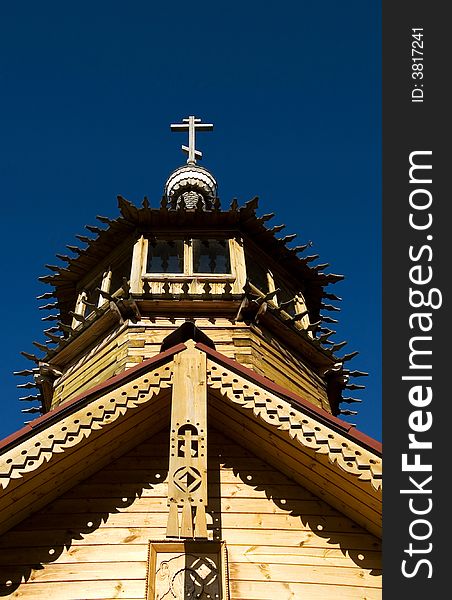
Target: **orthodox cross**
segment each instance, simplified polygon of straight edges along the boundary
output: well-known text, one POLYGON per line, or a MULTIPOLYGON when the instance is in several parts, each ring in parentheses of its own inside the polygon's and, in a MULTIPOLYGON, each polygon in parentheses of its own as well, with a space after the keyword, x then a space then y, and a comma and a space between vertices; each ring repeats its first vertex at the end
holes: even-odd
POLYGON ((175 124, 170 125, 172 131, 188 131, 189 135, 189 145, 187 146, 182 145, 182 150, 188 154, 187 164, 196 164, 196 158, 201 159, 203 155, 201 151, 196 150, 195 145, 195 137, 196 131, 209 131, 213 130, 213 124, 205 123, 201 123, 201 119, 192 116, 188 116, 190 117, 182 119, 183 123, 175 124))

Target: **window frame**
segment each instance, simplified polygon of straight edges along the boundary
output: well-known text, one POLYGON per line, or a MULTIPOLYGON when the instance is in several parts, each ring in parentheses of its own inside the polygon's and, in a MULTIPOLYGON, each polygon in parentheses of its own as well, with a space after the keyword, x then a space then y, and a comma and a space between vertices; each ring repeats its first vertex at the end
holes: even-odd
MULTIPOLYGON (((203 281, 213 281, 219 283, 235 282, 237 270, 234 259, 234 238, 225 238, 203 237, 186 237, 182 238, 184 249, 184 256, 183 273, 152 273, 147 271, 148 258, 149 252, 149 238, 144 238, 146 248, 143 254, 143 266, 142 279, 146 281, 163 282, 167 281, 180 282, 190 282, 194 280, 203 281), (230 273, 207 273, 209 272, 195 273, 193 270, 193 240, 202 240, 204 239, 223 239, 228 242, 229 259, 230 267, 230 273)), ((163 233, 161 239, 158 234, 154 237, 167 241, 180 240, 180 237, 163 233)))
POLYGON ((229 579, 229 571, 227 547, 225 541, 206 539, 166 539, 150 540, 148 544, 148 554, 146 574, 146 600, 155 600, 158 592, 158 584, 156 577, 159 563, 163 562, 167 557, 174 553, 178 553, 182 556, 189 556, 195 554, 215 555, 215 564, 218 575, 218 581, 219 589, 218 600, 230 600, 229 579))

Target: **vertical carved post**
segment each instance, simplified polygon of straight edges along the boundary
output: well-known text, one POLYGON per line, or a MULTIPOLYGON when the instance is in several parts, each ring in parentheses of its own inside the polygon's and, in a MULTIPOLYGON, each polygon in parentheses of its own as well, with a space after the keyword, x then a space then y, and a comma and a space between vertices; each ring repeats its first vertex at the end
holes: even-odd
MULTIPOLYGON (((79 315, 84 315, 86 308, 86 307, 83 301, 88 299, 86 298, 88 298, 86 291, 81 291, 78 296, 75 309, 74 312, 79 315)), ((80 322, 77 319, 73 318, 71 327, 74 329, 78 326, 80 322)))
POLYGON ((207 503, 207 412, 206 355, 195 348, 195 343, 191 340, 186 342, 187 349, 174 357, 174 369, 172 399, 168 492, 169 514, 166 537, 207 538, 207 529, 205 508, 207 503), (182 519, 179 525, 179 508, 182 508, 182 519))
MULTIPOLYGON (((295 297, 294 305, 296 314, 299 314, 306 311, 307 307, 303 296, 300 291, 295 297)), ((310 320, 308 315, 307 315, 301 319, 302 320, 297 322, 305 329, 309 326, 310 320)), ((312 331, 307 334, 313 337, 312 331)))
POLYGON ((243 241, 242 238, 230 239, 229 244, 231 267, 231 272, 236 276, 233 285, 232 293, 237 294, 241 294, 246 282, 247 273, 246 272, 244 250, 243 245, 243 241))
MULTIPOLYGON (((273 274, 269 269, 267 272, 268 291, 273 293, 276 289, 276 287, 273 274)), ((278 305, 278 302, 276 294, 272 299, 275 304, 278 305)))
MULTIPOLYGON (((111 268, 108 268, 103 274, 103 275, 100 288, 103 292, 110 292, 110 289, 112 277, 112 272, 111 268)), ((97 301, 97 306, 100 307, 107 301, 101 294, 99 294, 98 303, 97 301)))
POLYGON ((143 285, 142 276, 146 268, 146 260, 148 248, 148 240, 142 235, 136 242, 133 249, 132 263, 130 281, 130 287, 131 293, 139 294, 143 293, 143 285))

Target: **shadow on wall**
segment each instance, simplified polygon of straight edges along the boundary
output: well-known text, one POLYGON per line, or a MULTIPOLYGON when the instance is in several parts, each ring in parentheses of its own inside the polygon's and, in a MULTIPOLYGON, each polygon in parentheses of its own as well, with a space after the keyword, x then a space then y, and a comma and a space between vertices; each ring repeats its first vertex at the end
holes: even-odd
MULTIPOLYGON (((232 516, 234 498, 228 503, 224 496, 221 503, 219 480, 221 469, 230 471, 244 484, 254 490, 263 492, 271 503, 263 514, 258 515, 256 528, 262 530, 266 528, 265 519, 280 513, 282 519, 288 516, 297 518, 299 525, 294 521, 286 522, 281 528, 301 533, 297 547, 319 546, 315 539, 320 538, 324 539, 325 556, 328 556, 328 550, 339 547, 343 555, 349 557, 359 568, 367 570, 372 576, 381 576, 381 543, 379 539, 366 531, 359 525, 287 477, 246 449, 215 431, 209 431, 209 504, 206 510, 212 517, 213 540, 227 539, 227 528, 231 526, 231 522, 226 515, 232 516), (232 456, 229 449, 234 446, 241 449, 237 456, 232 456), (215 438, 218 445, 211 444, 215 438), (216 448, 216 453, 212 453, 212 448, 216 448)), ((268 525, 270 535, 278 536, 278 530, 268 525)), ((237 515, 246 528, 246 512, 244 520, 242 515, 237 515)), ((230 493, 237 499, 239 492, 234 490, 230 493)), ((237 522, 232 525, 239 530, 241 524, 237 522)), ((253 499, 249 498, 250 505, 253 506, 253 499)), ((247 552, 248 559, 253 555, 247 552)), ((272 541, 271 546, 279 544, 272 541)), ((255 502, 254 511, 258 512, 255 502)), ((247 522, 252 526, 252 519, 247 522)))
MULTIPOLYGON (((80 512, 60 513, 53 512, 54 506, 59 500, 52 502, 45 508, 13 528, 0 538, 0 597, 8 596, 14 592, 22 582, 33 580, 33 571, 45 569, 46 565, 57 560, 65 550, 75 554, 77 550, 73 543, 97 531, 113 515, 121 512, 143 495, 144 490, 152 490, 155 486, 166 480, 168 473, 168 458, 164 469, 140 469, 140 481, 135 483, 119 481, 103 484, 104 493, 102 498, 77 498, 72 502, 77 505, 80 512)), ((124 544, 132 543, 136 537, 131 527, 128 535, 120 541, 124 544)), ((96 475, 86 480, 86 483, 96 481, 96 475)), ((61 497, 71 499, 70 492, 61 497)), ((163 467, 165 461, 161 459, 163 467)))
MULTIPOLYGON (((12 595, 23 581, 44 581, 39 574, 48 565, 59 559, 63 552, 76 556, 81 547, 76 541, 87 538, 86 543, 108 544, 107 534, 99 529, 114 515, 123 512, 142 496, 154 498, 159 507, 152 512, 136 506, 139 523, 134 522, 132 511, 125 518, 121 544, 146 544, 152 537, 152 527, 158 527, 160 538, 166 525, 167 514, 166 497, 161 485, 168 477, 168 432, 157 435, 148 446, 147 455, 140 454, 140 447, 114 462, 108 468, 91 477, 0 537, 0 597, 12 595), (101 493, 93 493, 94 485, 101 493)), ((330 550, 340 551, 370 575, 380 576, 380 541, 343 515, 241 446, 214 430, 209 430, 209 460, 208 464, 209 502, 207 507, 209 538, 215 541, 227 540, 231 529, 238 531, 249 527, 261 534, 267 528, 267 556, 251 545, 245 552, 247 559, 253 562, 264 562, 270 560, 274 547, 280 545, 280 552, 288 543, 278 543, 278 530, 269 522, 275 518, 281 521, 281 535, 291 534, 294 541, 289 544, 298 548, 321 547, 324 557, 329 557, 330 550)), ((254 536, 250 530, 249 540, 254 536)))

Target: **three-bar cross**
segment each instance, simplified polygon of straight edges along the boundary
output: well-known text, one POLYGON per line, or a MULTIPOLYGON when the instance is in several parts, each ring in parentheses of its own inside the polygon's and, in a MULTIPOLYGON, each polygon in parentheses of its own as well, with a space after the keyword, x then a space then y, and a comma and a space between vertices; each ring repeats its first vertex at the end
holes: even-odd
POLYGON ((190 117, 182 119, 183 123, 170 125, 172 131, 188 131, 189 135, 189 145, 187 146, 182 145, 182 150, 188 154, 187 164, 195 164, 197 159, 202 158, 202 152, 195 149, 195 135, 196 131, 209 131, 213 130, 213 124, 205 123, 201 123, 201 119, 192 116, 188 116, 190 117))

